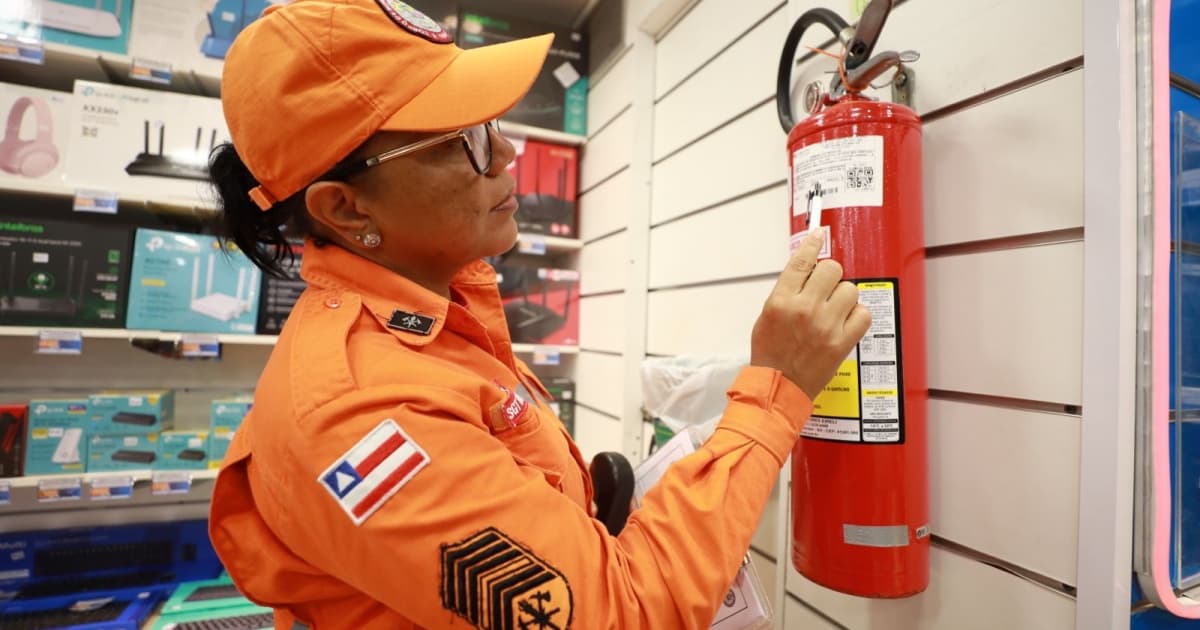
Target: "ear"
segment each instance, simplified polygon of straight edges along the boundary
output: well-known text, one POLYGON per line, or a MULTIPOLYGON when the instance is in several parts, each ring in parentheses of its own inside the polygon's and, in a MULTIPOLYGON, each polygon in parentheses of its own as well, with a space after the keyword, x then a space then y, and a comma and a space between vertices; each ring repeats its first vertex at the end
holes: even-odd
POLYGON ((371 224, 370 215, 358 206, 356 190, 351 186, 342 182, 321 181, 310 185, 307 189, 305 195, 306 206, 312 219, 350 242, 354 242, 354 236, 367 231, 371 224))

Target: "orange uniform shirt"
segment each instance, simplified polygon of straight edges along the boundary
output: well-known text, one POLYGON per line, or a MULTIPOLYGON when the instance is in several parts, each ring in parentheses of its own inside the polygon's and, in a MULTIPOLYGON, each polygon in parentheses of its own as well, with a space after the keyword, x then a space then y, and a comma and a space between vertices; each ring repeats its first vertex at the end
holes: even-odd
POLYGON ((453 282, 454 300, 446 300, 337 246, 306 247, 302 273, 310 286, 296 305, 259 382, 253 409, 235 436, 213 491, 210 536, 230 575, 248 599, 276 609, 277 628, 393 630, 452 627, 489 629, 704 628, 709 625, 745 554, 780 469, 812 407, 804 393, 775 370, 746 367, 729 392, 730 405, 713 437, 697 452, 672 466, 616 538, 591 516, 591 484, 579 452, 545 402, 549 396, 527 367, 513 356, 493 270, 482 261, 463 270, 453 282))

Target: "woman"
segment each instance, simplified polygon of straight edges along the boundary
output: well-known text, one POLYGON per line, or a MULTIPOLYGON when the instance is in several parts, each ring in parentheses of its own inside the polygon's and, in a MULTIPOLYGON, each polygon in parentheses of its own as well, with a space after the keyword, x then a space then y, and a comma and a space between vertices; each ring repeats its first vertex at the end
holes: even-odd
POLYGON ((309 287, 298 302, 259 381, 253 410, 237 433, 214 488, 210 526, 213 543, 234 580, 248 598, 275 609, 277 628, 707 628, 744 555, 775 480, 811 408, 810 402, 870 324, 835 262, 815 263, 821 240, 809 239, 784 273, 754 329, 751 361, 733 385, 725 418, 703 449, 670 469, 616 538, 591 516, 591 483, 579 452, 546 404, 548 394, 528 368, 513 356, 493 271, 479 259, 509 250, 516 240, 514 181, 506 171, 515 149, 488 124, 517 103, 542 65, 551 39, 543 37, 461 52, 433 21, 395 0, 302 0, 268 12, 239 35, 226 60, 222 96, 233 144, 217 151, 211 165, 231 237, 264 270, 277 268, 282 226, 292 220, 311 237, 302 266, 309 287))

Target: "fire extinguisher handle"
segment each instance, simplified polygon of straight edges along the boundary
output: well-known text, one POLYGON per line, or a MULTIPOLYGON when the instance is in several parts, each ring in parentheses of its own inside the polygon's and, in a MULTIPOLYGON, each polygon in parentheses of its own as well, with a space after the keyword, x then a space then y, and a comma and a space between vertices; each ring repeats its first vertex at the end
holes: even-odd
POLYGON ((792 112, 791 91, 791 77, 797 48, 804 33, 813 25, 820 24, 828 28, 836 37, 840 37, 842 31, 848 28, 849 24, 840 16, 832 10, 824 8, 815 8, 807 11, 800 16, 788 34, 781 56, 778 70, 776 98, 778 117, 785 133, 790 132, 796 123, 792 112))
POLYGON ((848 71, 854 70, 870 58, 877 43, 883 28, 894 6, 894 0, 871 0, 862 13, 853 36, 847 44, 844 62, 844 68, 848 71))

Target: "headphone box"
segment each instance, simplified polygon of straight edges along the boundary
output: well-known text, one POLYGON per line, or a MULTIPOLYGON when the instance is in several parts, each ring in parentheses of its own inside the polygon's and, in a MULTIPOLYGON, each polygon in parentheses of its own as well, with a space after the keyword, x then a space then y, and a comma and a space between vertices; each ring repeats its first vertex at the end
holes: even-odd
POLYGON ((28 406, 24 404, 0 404, 0 478, 22 476, 23 470, 28 406))
POLYGON ((213 236, 138 229, 135 239, 126 324, 127 328, 202 333, 254 333, 258 316, 261 273, 231 242, 223 243, 213 236))
POLYGON ((96 328, 118 328, 124 326, 126 297, 130 263, 130 229, 122 227, 69 222, 10 218, 0 218, 0 325, 47 326, 74 326, 96 328))
POLYGON ((160 436, 157 432, 149 434, 113 435, 93 435, 90 439, 88 447, 87 472, 107 472, 133 470, 141 470, 157 468, 160 460, 159 450, 160 436))
POLYGON ((86 399, 35 399, 30 401, 28 408, 24 474, 30 475, 84 472, 86 468, 88 440, 90 436, 89 427, 88 405, 86 399))
POLYGON ((6 0, 6 4, 14 5, 5 17, 10 22, 3 27, 4 31, 12 36, 123 55, 127 53, 133 0, 14 0, 6 0))
POLYGON ((62 186, 64 177, 64 162, 72 95, 67 93, 4 83, 0 83, 0 112, 4 114, 5 126, 4 135, 0 143, 0 182, 19 189, 27 181, 62 186))
POLYGON ((112 192, 123 196, 192 204, 208 202, 215 197, 208 180, 207 162, 211 149, 229 139, 219 99, 85 81, 75 81, 65 178, 70 187, 112 192))
POLYGON ((517 157, 508 167, 516 181, 516 194, 519 204, 515 217, 520 231, 569 238, 577 237, 578 149, 574 147, 524 139, 510 139, 517 151, 517 157))
POLYGON ((458 45, 465 50, 553 32, 555 37, 546 60, 532 87, 523 98, 503 119, 537 127, 579 135, 587 134, 588 66, 587 57, 588 47, 585 35, 580 32, 494 13, 490 8, 477 8, 476 3, 461 7, 459 14, 457 38, 458 45))
POLYGON ((202 470, 207 469, 209 460, 209 432, 203 431, 165 431, 159 435, 159 458, 155 463, 155 468, 159 470, 202 470))
POLYGON ((102 392, 88 396, 88 412, 91 422, 90 431, 93 435, 114 434, 150 434, 173 428, 175 412, 175 396, 173 390, 153 390, 149 391, 102 392))
POLYGON ((137 0, 133 7, 132 30, 129 45, 131 56, 171 63, 175 68, 193 71, 203 76, 220 77, 226 52, 238 34, 274 2, 267 0, 137 0))
POLYGON ((514 344, 536 344, 577 346, 579 342, 579 271, 571 270, 526 267, 509 263, 497 264, 498 283, 510 337, 514 344))
POLYGON ((292 259, 285 258, 282 262, 286 276, 282 278, 266 274, 264 276, 257 328, 258 334, 275 335, 280 333, 294 306, 307 286, 306 282, 300 276, 302 260, 305 246, 304 242, 297 241, 289 243, 292 254, 292 259))

